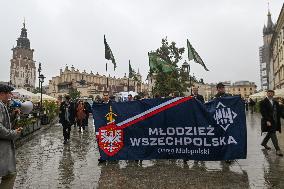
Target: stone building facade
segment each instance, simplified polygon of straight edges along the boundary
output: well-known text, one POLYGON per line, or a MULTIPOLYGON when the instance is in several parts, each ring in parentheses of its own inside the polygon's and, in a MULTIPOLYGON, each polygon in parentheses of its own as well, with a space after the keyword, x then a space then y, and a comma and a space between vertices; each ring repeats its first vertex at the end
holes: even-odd
POLYGON ((107 91, 113 94, 120 92, 127 91, 134 91, 138 93, 143 92, 144 94, 148 94, 148 84, 142 82, 142 78, 141 74, 137 73, 137 80, 132 78, 128 79, 125 74, 124 78, 106 77, 105 75, 101 75, 97 73, 95 75, 93 72, 87 73, 85 70, 81 72, 73 66, 69 69, 67 65, 64 70, 60 69, 60 72, 59 76, 53 77, 49 82, 47 94, 54 97, 58 97, 60 95, 64 95, 70 92, 71 90, 75 89, 79 90, 82 97, 86 97, 99 95, 103 95, 103 93, 107 91), (129 90, 128 87, 128 81, 129 83, 129 90))
POLYGON ((272 68, 271 72, 273 84, 272 88, 275 89, 279 89, 284 88, 284 3, 274 28, 273 36, 272 37, 270 47, 271 45, 271 52, 270 63, 272 68))
POLYGON ((21 33, 19 38, 17 40, 17 46, 12 48, 13 53, 12 58, 10 61, 11 62, 10 69, 10 81, 11 85, 17 88, 23 88, 29 91, 31 91, 35 88, 36 76, 36 69, 35 62, 33 59, 33 55, 34 49, 30 49, 30 42, 28 38, 27 37, 27 30, 25 26, 25 23, 23 23, 23 28, 21 29, 21 33))
POLYGON ((244 81, 238 81, 234 83, 228 87, 228 92, 233 95, 241 95, 241 97, 246 98, 247 98, 251 95, 256 93, 257 92, 256 89, 257 87, 255 83, 254 82, 244 81))

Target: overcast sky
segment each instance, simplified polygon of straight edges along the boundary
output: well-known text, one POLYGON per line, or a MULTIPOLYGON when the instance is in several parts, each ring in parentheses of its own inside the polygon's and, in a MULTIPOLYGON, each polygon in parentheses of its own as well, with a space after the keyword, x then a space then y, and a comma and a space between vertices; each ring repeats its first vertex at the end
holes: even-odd
MULTIPOLYGON (((31 44, 31 48, 35 49, 34 54, 34 61, 43 63, 43 73, 49 78, 59 75, 59 69, 64 68, 66 64, 70 66, 73 65, 81 71, 105 73, 105 65, 103 35, 105 34, 117 62, 117 71, 113 72, 113 67, 109 68, 111 76, 121 77, 128 72, 128 60, 130 59, 135 70, 139 68, 144 80, 149 70, 147 52, 157 49, 161 44, 161 39, 167 36, 169 41, 175 41, 178 47, 186 47, 187 38, 200 55, 210 71, 206 72, 200 65, 191 62, 191 71, 194 75, 208 83, 229 80, 233 81, 244 80, 255 81, 259 86, 259 57, 258 50, 262 43, 262 32, 263 26, 267 21, 267 0, 133 0, 0 0, 0 81, 9 81, 10 61, 12 54, 11 48, 16 45, 16 40, 19 36, 24 18, 26 19, 26 26, 31 44)), ((282 6, 283 0, 274 0, 269 3, 273 22, 276 22, 282 6)), ((184 53, 184 61, 188 54, 184 53)))

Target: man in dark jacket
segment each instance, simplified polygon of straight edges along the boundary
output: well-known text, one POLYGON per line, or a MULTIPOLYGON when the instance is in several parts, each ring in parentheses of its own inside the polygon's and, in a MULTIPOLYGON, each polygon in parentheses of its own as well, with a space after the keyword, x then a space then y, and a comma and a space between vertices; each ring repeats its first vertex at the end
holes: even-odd
POLYGON ((216 85, 217 93, 215 96, 215 98, 221 97, 232 96, 232 95, 225 92, 225 85, 224 84, 220 82, 221 83, 219 83, 216 85))
POLYGON ((274 94, 274 90, 268 90, 267 93, 267 97, 263 100, 260 103, 260 111, 262 116, 261 123, 261 131, 263 132, 267 132, 267 133, 261 144, 265 149, 269 150, 272 149, 268 146, 266 145, 270 138, 276 150, 276 155, 280 156, 284 156, 281 152, 278 144, 278 140, 276 135, 276 131, 282 132, 281 131, 281 125, 280 118, 281 112, 279 104, 276 100, 273 99, 274 94))
MULTIPOLYGON (((217 93, 215 96, 215 98, 224 97, 232 96, 232 95, 225 92, 225 86, 224 84, 220 82, 221 83, 219 83, 216 85, 217 93)), ((232 164, 233 160, 225 160, 225 162, 230 164, 231 162, 232 164)))
POLYGON ((59 118, 59 122, 62 124, 63 128, 64 144, 68 144, 67 143, 70 139, 70 133, 72 124, 74 124, 75 112, 75 107, 69 95, 66 95, 65 97, 65 101, 62 102, 60 106, 59 118))
POLYGON ((193 85, 192 91, 192 95, 190 96, 192 96, 198 100, 203 104, 205 103, 204 98, 202 95, 198 94, 198 87, 194 86, 193 85))

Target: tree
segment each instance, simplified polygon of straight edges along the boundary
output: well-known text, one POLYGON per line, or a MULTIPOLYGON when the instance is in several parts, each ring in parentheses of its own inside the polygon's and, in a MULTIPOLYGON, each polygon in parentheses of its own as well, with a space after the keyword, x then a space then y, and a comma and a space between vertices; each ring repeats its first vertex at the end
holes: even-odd
POLYGON ((69 94, 72 100, 74 100, 80 97, 81 92, 76 89, 72 88, 71 89, 68 94, 69 94))
POLYGON ((186 81, 188 77, 181 69, 179 69, 177 65, 182 58, 182 54, 184 53, 185 49, 176 47, 176 43, 174 42, 169 43, 166 37, 162 40, 162 46, 155 51, 156 54, 162 59, 169 64, 176 68, 171 71, 165 72, 162 70, 163 66, 162 64, 156 65, 157 68, 154 74, 150 69, 150 74, 155 77, 155 82, 153 90, 153 94, 161 96, 169 96, 170 94, 177 93, 181 96, 183 96, 183 93, 187 91, 188 85, 186 81))

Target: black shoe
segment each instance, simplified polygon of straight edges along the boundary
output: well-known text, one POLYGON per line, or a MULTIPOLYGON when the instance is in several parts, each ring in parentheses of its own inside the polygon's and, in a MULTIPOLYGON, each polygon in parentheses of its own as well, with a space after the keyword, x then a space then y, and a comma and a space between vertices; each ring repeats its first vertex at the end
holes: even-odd
POLYGON ((106 161, 107 160, 99 159, 98 158, 98 162, 101 163, 105 163, 106 161))
POLYGON ((266 150, 271 150, 271 148, 269 146, 261 144, 266 150))
POLYGON ((63 144, 67 144, 67 140, 64 140, 63 144))

